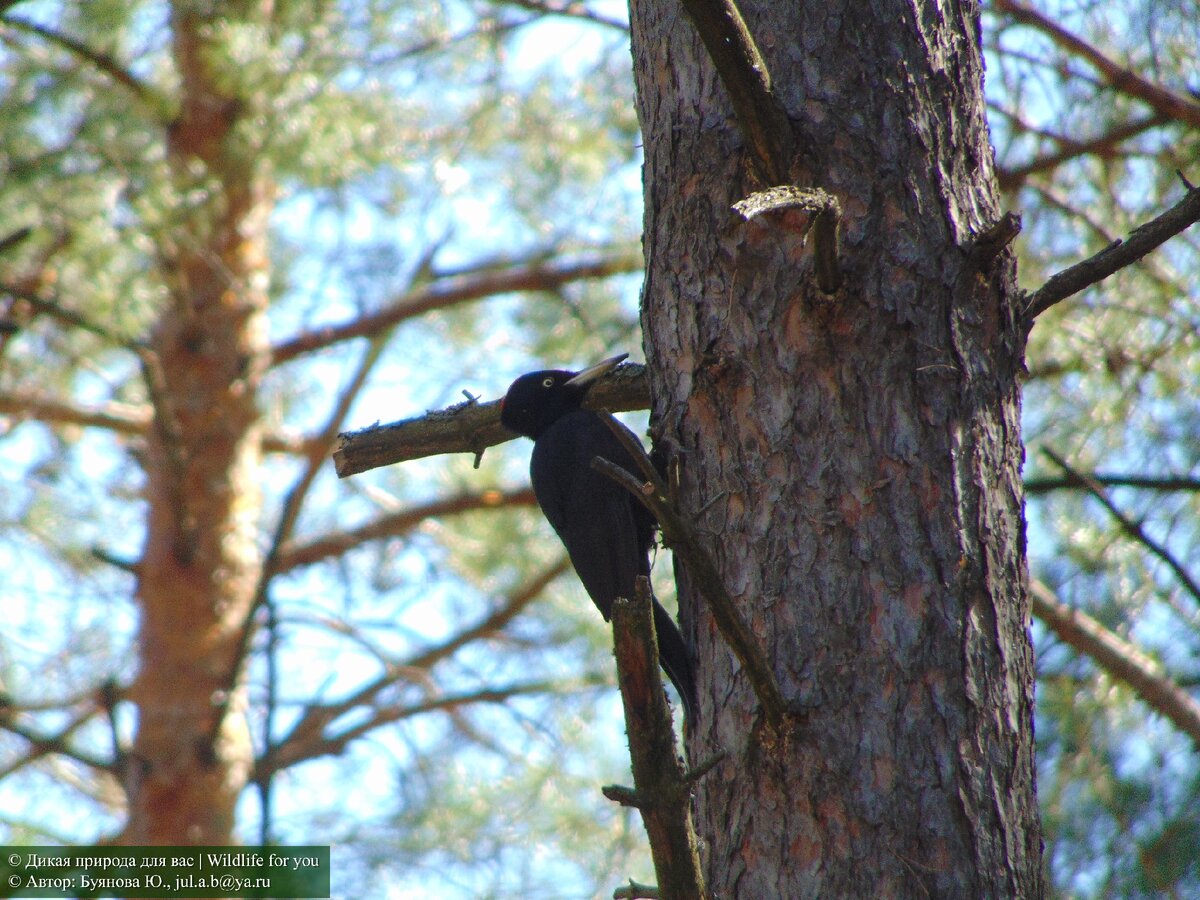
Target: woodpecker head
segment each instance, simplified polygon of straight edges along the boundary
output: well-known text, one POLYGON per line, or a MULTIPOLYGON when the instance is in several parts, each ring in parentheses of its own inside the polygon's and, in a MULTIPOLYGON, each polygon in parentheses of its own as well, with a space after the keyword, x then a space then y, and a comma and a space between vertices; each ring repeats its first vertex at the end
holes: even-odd
POLYGON ((511 431, 535 439, 547 428, 563 416, 578 409, 591 386, 625 359, 629 354, 619 354, 579 372, 560 370, 545 370, 529 373, 520 377, 513 382, 501 402, 501 423, 511 431))

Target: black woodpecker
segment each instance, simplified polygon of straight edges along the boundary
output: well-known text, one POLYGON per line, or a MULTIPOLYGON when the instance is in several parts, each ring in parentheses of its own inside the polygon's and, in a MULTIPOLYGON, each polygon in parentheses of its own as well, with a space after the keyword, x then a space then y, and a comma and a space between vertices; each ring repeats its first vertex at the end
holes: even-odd
MULTIPOLYGON (((539 506, 565 546, 579 578, 607 622, 615 597, 633 597, 636 576, 650 574, 650 554, 656 522, 653 514, 615 482, 591 468, 591 460, 598 455, 635 474, 638 466, 598 414, 580 407, 590 387, 627 357, 627 353, 603 361, 582 371, 544 370, 523 375, 512 383, 501 403, 501 421, 505 428, 534 440, 530 466, 531 483, 539 506)), ((686 647, 673 617, 654 599, 654 613, 660 661, 682 699, 686 718, 695 723, 695 684, 686 647)))

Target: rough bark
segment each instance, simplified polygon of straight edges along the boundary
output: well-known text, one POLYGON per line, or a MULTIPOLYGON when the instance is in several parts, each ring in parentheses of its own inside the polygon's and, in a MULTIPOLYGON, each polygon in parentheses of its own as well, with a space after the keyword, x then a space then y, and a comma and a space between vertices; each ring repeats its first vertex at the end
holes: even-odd
POLYGON ((676 1, 631 4, 636 78, 646 160, 644 332, 658 442, 679 463, 679 504, 708 535, 711 555, 767 652, 787 696, 810 707, 802 728, 780 736, 762 730, 750 686, 681 572, 681 609, 698 658, 701 712, 688 740, 692 760, 728 750, 729 757, 696 787, 697 820, 709 886, 718 897, 1036 897, 1043 894, 1032 736, 1032 653, 1028 633, 1018 386, 1023 337, 1012 253, 1005 248, 980 271, 971 241, 1000 218, 984 113, 977 5, 745 4, 742 10, 797 134, 796 183, 829 190, 842 204, 842 290, 831 299, 816 290, 802 215, 762 216, 747 224, 730 207, 763 184, 750 181, 732 108, 692 28, 676 1))
MULTIPOLYGON (((139 674, 130 697, 138 708, 138 729, 126 773, 130 817, 122 840, 134 844, 223 844, 232 840, 236 801, 247 781, 253 761, 239 697, 226 697, 229 674, 238 664, 241 635, 263 564, 255 541, 262 497, 257 483, 262 444, 257 405, 259 383, 269 357, 265 323, 267 271, 266 229, 272 196, 235 129, 244 110, 238 98, 225 92, 220 29, 195 5, 180 1, 172 13, 173 47, 181 85, 180 113, 167 131, 167 154, 181 192, 202 197, 162 243, 163 277, 170 295, 151 337, 146 372, 155 411, 145 456, 148 525, 136 592, 140 609, 139 674)), ((267 13, 262 4, 241 4, 235 11, 252 19, 267 13)))

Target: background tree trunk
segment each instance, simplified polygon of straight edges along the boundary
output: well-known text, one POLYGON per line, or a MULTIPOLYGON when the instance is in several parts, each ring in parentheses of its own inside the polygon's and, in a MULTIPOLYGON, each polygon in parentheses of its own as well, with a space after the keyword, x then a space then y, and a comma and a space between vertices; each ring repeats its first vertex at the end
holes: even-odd
POLYGON ((789 213, 741 224, 729 207, 752 191, 730 105, 690 23, 676 2, 632 3, 634 57, 645 152, 647 276, 642 314, 657 439, 681 462, 681 504, 708 534, 720 572, 752 623, 788 695, 811 707, 803 726, 775 743, 755 729, 757 705, 745 679, 681 572, 679 602, 699 660, 701 716, 688 741, 693 762, 724 748, 732 755, 697 786, 698 823, 710 886, 721 897, 902 896, 1040 896, 1042 884, 1032 733, 1033 671, 1026 590, 1018 383, 1024 340, 1016 312, 1015 266, 1007 252, 981 272, 968 255, 972 236, 1000 217, 983 101, 977 5, 864 7, 854 4, 746 4, 743 9, 792 121, 800 153, 796 183, 826 188, 841 201, 843 288, 833 299, 816 293, 801 217, 789 213))
POLYGON ((171 297, 152 335, 148 380, 153 386, 154 418, 145 459, 149 511, 146 544, 138 569, 140 675, 132 691, 140 716, 127 783, 131 807, 124 841, 134 844, 225 844, 233 839, 235 805, 249 778, 254 756, 245 723, 241 681, 231 685, 231 674, 239 669, 244 632, 263 566, 256 539, 261 509, 258 387, 268 359, 266 230, 272 195, 235 130, 244 106, 228 92, 227 49, 220 45, 220 30, 185 4, 178 4, 173 15, 174 55, 182 86, 180 113, 168 129, 168 158, 181 192, 202 197, 161 249, 163 277, 171 297))

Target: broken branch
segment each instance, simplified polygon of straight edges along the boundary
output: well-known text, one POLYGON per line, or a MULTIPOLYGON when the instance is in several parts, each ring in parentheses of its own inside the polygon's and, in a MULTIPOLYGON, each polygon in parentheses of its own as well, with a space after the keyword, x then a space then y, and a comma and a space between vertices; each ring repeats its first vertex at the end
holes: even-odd
POLYGON ((838 248, 841 214, 841 207, 836 197, 819 188, 802 188, 790 185, 781 185, 757 192, 734 204, 732 208, 747 221, 765 213, 793 209, 798 209, 812 214, 811 225, 813 236, 814 271, 819 289, 826 294, 833 294, 841 285, 842 277, 838 261, 838 248))
POLYGON ((682 900, 702 900, 708 896, 701 873, 697 841, 691 818, 689 781, 675 749, 675 738, 659 667, 650 582, 644 575, 637 579, 633 599, 617 598, 613 605, 612 620, 619 685, 623 701, 635 788, 632 794, 621 792, 622 802, 630 802, 639 810, 649 838, 660 897, 682 900))
MULTIPOLYGON (((336 471, 342 478, 382 466, 419 458, 450 453, 481 454, 486 448, 514 439, 515 435, 503 428, 499 418, 499 401, 484 403, 467 401, 418 417, 341 434, 333 455, 336 471)), ((622 411, 645 409, 649 403, 649 392, 644 365, 624 363, 590 389, 584 405, 588 408, 622 411)))

